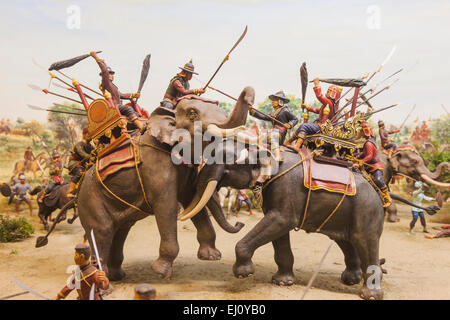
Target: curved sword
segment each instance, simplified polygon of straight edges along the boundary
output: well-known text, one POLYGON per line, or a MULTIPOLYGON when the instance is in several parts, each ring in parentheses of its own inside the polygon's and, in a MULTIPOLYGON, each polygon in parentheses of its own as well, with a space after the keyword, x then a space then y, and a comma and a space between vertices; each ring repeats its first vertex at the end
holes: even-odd
POLYGON ((28 292, 40 298, 45 300, 49 300, 49 299, 33 290, 29 288, 22 283, 14 277, 13 278, 14 280, 17 285, 28 292))

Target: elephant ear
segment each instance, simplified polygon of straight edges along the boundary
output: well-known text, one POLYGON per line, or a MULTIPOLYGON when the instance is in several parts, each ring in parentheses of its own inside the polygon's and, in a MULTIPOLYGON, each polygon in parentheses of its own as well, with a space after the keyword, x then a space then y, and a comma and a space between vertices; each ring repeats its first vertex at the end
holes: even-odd
POLYGON ((147 123, 148 130, 151 136, 152 136, 161 142, 173 146, 175 142, 172 139, 172 133, 176 128, 176 124, 175 119, 173 116, 162 114, 152 114, 149 119, 147 123))

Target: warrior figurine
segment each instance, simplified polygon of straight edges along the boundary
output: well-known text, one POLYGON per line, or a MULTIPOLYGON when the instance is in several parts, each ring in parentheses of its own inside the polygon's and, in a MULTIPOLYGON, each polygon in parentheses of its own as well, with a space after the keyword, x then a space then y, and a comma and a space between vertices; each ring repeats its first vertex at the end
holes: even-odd
POLYGON ((24 174, 20 174, 19 177, 19 182, 15 184, 12 188, 13 193, 16 197, 16 204, 15 202, 16 210, 16 215, 19 216, 20 210, 20 205, 22 202, 26 202, 28 204, 29 208, 30 216, 32 216, 32 204, 28 195, 28 194, 32 189, 32 187, 26 182, 26 178, 24 174))
MULTIPOLYGON (((413 186, 417 189, 412 193, 413 199, 413 203, 419 206, 421 206, 423 200, 430 201, 432 201, 436 199, 425 195, 422 188, 423 184, 421 181, 416 181, 413 186)), ((420 221, 422 225, 424 234, 425 233, 429 233, 428 229, 427 231, 425 216, 423 210, 418 208, 412 207, 412 219, 410 223, 410 229, 409 231, 411 234, 416 223, 418 218, 420 217, 420 221)))
POLYGON ((99 290, 105 290, 109 288, 109 280, 106 276, 105 272, 98 269, 90 263, 90 258, 91 252, 90 247, 86 244, 78 244, 75 248, 75 252, 74 261, 78 267, 69 280, 67 285, 59 292, 55 299, 56 300, 64 299, 69 295, 72 290, 76 289, 78 294, 78 300, 89 300, 91 296, 95 300, 103 300, 99 290))
POLYGON ((336 85, 332 85, 329 87, 325 96, 324 97, 322 93, 319 84, 319 79, 315 77, 314 82, 314 90, 316 97, 322 104, 321 108, 316 108, 302 103, 302 107, 311 112, 319 114, 319 116, 316 123, 305 123, 301 124, 292 137, 287 141, 285 145, 290 145, 296 138, 297 141, 294 147, 298 152, 301 147, 306 136, 309 135, 320 133, 320 125, 324 123, 327 119, 332 119, 336 113, 338 109, 338 101, 341 94, 342 88, 336 85))
POLYGON ((269 98, 272 102, 272 106, 274 110, 270 115, 271 117, 261 114, 251 107, 249 107, 249 113, 254 117, 261 120, 267 121, 271 121, 273 125, 273 128, 269 136, 275 140, 268 141, 272 146, 272 148, 275 152, 275 156, 278 161, 282 161, 279 145, 283 143, 287 134, 287 130, 293 128, 298 122, 297 118, 289 109, 289 108, 285 105, 289 103, 290 99, 288 99, 283 91, 280 91, 276 93, 269 96, 269 98), (282 125, 272 119, 273 118, 284 124, 282 125), (271 135, 275 134, 275 138, 271 135))
POLYGON ((93 148, 89 141, 89 136, 88 129, 84 127, 83 132, 83 139, 76 144, 69 159, 69 164, 68 168, 69 170, 69 174, 72 176, 70 188, 67 193, 67 197, 74 197, 74 192, 77 188, 77 184, 78 184, 85 170, 87 170, 87 166, 90 159, 93 148))
POLYGON ((111 95, 112 100, 119 110, 122 115, 127 117, 128 120, 136 126, 141 133, 145 130, 145 126, 140 121, 138 118, 138 114, 132 106, 124 105, 122 103, 122 99, 131 100, 140 97, 140 93, 121 93, 118 88, 113 82, 115 72, 109 67, 105 64, 104 60, 100 59, 94 51, 89 54, 95 59, 99 66, 101 71, 99 75, 103 78, 100 87, 103 92, 108 91, 111 95))
POLYGON ((368 172, 371 174, 373 181, 380 190, 382 198, 384 203, 383 207, 386 208, 392 204, 392 200, 389 194, 389 191, 387 187, 383 178, 382 169, 384 168, 382 164, 377 157, 377 148, 374 135, 372 129, 367 121, 363 121, 361 125, 364 137, 366 138, 362 151, 357 157, 357 162, 352 166, 357 170, 361 165, 368 172))
POLYGON ((31 164, 35 157, 33 153, 32 149, 29 145, 26 150, 24 154, 24 158, 25 162, 24 167, 28 169, 32 168, 31 167, 31 164))
POLYGON ((202 88, 198 89, 190 89, 189 79, 191 81, 193 74, 199 74, 194 71, 194 66, 191 59, 189 62, 184 65, 184 67, 179 67, 182 71, 173 77, 170 81, 167 89, 164 96, 163 101, 161 101, 160 105, 165 108, 174 109, 178 98, 190 94, 202 94, 206 91, 202 88))
POLYGON ((391 149, 395 150, 397 147, 394 143, 390 143, 389 140, 389 135, 396 133, 400 131, 399 129, 391 130, 389 130, 389 131, 385 129, 385 125, 383 121, 379 119, 378 123, 380 140, 381 140, 381 145, 384 149, 388 150, 391 149))
POLYGON ((43 200, 46 195, 50 194, 53 189, 57 186, 62 184, 63 183, 62 174, 62 161, 60 156, 58 152, 56 150, 52 152, 52 160, 50 172, 51 180, 46 188, 38 200, 41 204, 43 200))
POLYGON ((154 287, 149 284, 143 283, 144 284, 139 284, 135 286, 134 295, 134 300, 154 300, 156 297, 156 291, 154 287))

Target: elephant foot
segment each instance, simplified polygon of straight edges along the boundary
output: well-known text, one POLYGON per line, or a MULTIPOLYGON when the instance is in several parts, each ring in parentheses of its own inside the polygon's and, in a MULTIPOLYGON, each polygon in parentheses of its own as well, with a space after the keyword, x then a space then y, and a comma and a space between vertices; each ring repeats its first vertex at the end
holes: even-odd
POLYGON ((370 289, 366 286, 363 286, 361 290, 360 297, 366 300, 382 300, 383 298, 384 292, 383 294, 383 289, 370 289))
POLYGON ((221 258, 221 252, 215 248, 213 247, 211 247, 201 246, 198 251, 198 255, 197 255, 200 260, 220 260, 221 258))
POLYGON ((290 286, 294 284, 295 280, 295 278, 292 272, 288 273, 284 273, 278 272, 272 276, 272 283, 273 283, 280 286, 290 286))
POLYGON ((170 262, 161 258, 158 258, 157 260, 153 262, 151 267, 154 272, 158 274, 161 278, 165 280, 169 280, 171 278, 173 269, 172 266, 172 262, 170 262))
POLYGON ((346 269, 342 272, 341 277, 341 281, 346 285, 352 285, 359 284, 362 278, 363 274, 361 269, 357 270, 350 270, 346 269))
POLYGON ((126 274, 125 271, 121 268, 115 268, 109 267, 108 270, 108 279, 112 281, 119 281, 125 278, 126 274))
POLYGON ((236 278, 245 278, 250 276, 254 274, 255 270, 253 263, 250 261, 247 263, 243 264, 239 264, 239 266, 236 262, 233 266, 233 272, 236 278))
POLYGON ((401 221, 400 220, 400 218, 395 214, 389 214, 387 220, 389 222, 393 222, 393 223, 401 221))

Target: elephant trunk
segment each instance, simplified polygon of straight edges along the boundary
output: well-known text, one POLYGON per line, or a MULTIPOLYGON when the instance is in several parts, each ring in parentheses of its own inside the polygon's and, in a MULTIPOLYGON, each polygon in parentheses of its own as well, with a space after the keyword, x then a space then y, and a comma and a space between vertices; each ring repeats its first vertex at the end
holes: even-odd
POLYGON ((433 172, 429 172, 431 171, 427 170, 423 173, 432 179, 436 180, 437 179, 440 177, 442 173, 442 169, 445 167, 448 169, 446 170, 450 170, 450 163, 446 162, 442 162, 437 166, 435 171, 433 172))
POLYGON ((211 198, 207 205, 212 215, 221 228, 225 230, 226 232, 231 233, 236 233, 240 231, 245 225, 241 222, 235 222, 237 223, 233 226, 227 221, 224 215, 223 211, 216 194, 214 194, 211 198))
POLYGON ((248 111, 249 106, 253 105, 255 96, 254 88, 250 87, 246 87, 241 93, 232 112, 225 122, 216 125, 220 128, 226 129, 235 128, 240 126, 245 125, 247 117, 248 111))
POLYGON ((446 188, 450 188, 450 183, 446 183, 440 182, 435 180, 429 176, 425 174, 422 174, 420 175, 423 180, 431 184, 435 185, 439 187, 446 188))

